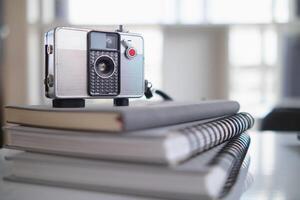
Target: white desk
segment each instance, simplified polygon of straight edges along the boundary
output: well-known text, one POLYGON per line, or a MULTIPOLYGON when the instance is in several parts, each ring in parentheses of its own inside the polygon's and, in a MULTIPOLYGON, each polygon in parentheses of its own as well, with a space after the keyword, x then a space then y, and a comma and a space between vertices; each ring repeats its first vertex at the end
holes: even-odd
POLYGON ((250 133, 252 141, 250 148, 251 160, 250 171, 253 175, 254 181, 251 187, 243 195, 241 199, 244 200, 300 200, 300 140, 297 139, 297 133, 259 132, 257 133, 250 133))
MULTIPOLYGON (((252 140, 249 152, 251 157, 250 170, 254 181, 248 190, 242 195, 241 200, 296 200, 300 199, 300 142, 297 138, 297 134, 293 133, 254 132, 250 132, 251 138, 252 140)), ((0 199, 7 200, 51 200, 55 199, 68 200, 77 200, 86 199, 91 200, 95 199, 100 200, 125 200, 152 199, 119 195, 115 195, 86 191, 81 191, 69 189, 41 186, 26 184, 5 182, 1 181, 0 184, 0 199)), ((6 150, 0 150, 0 174, 3 174, 4 169, 3 158, 6 150)))

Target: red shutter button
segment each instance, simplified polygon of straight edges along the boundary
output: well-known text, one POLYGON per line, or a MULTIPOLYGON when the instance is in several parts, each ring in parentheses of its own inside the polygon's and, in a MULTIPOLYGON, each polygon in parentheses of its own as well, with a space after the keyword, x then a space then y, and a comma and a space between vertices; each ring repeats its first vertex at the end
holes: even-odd
POLYGON ((127 58, 131 59, 135 57, 137 54, 136 50, 134 49, 136 48, 130 47, 128 48, 127 48, 125 53, 127 57, 127 58))

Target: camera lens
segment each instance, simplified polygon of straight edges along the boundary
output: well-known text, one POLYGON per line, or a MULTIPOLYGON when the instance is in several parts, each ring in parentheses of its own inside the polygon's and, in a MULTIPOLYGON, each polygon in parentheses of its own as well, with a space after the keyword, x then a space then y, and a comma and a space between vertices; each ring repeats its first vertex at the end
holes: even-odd
POLYGON ((106 78, 112 75, 115 69, 115 64, 113 60, 108 56, 100 56, 96 61, 94 67, 97 74, 101 77, 106 78))

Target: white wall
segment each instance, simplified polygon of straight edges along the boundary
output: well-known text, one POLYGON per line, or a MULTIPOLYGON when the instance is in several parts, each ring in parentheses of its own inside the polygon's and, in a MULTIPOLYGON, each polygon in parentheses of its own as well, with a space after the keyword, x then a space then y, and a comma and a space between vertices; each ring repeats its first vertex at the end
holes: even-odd
POLYGON ((226 98, 228 93, 227 75, 227 28, 222 26, 217 27, 205 26, 183 26, 173 27, 165 26, 163 29, 164 40, 163 61, 163 86, 164 90, 177 100, 194 100, 209 99, 226 98))

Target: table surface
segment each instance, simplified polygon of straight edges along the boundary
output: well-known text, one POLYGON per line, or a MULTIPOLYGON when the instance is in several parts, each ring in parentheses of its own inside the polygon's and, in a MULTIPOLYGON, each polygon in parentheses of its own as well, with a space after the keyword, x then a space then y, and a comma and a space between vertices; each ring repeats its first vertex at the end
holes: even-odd
MULTIPOLYGON (((260 132, 250 131, 249 133, 251 137, 251 145, 249 150, 249 154, 251 159, 249 170, 247 177, 248 185, 248 189, 241 195, 229 195, 226 199, 257 200, 292 200, 300 199, 300 140, 297 139, 297 133, 277 132, 260 132)), ((76 190, 42 186, 27 184, 7 182, 8 181, 0 181, 0 199, 11 200, 25 199, 36 200, 61 199, 66 200, 93 199, 118 200, 151 199, 147 198, 108 194, 98 192, 82 191, 76 190)), ((8 150, 0 150, 0 175, 3 176, 5 169, 4 156, 8 150)), ((236 193, 241 193, 241 191, 237 191, 245 188, 239 186, 246 183, 242 180, 238 180, 236 186, 236 193)))

